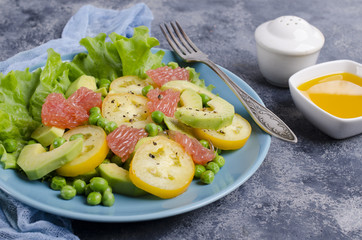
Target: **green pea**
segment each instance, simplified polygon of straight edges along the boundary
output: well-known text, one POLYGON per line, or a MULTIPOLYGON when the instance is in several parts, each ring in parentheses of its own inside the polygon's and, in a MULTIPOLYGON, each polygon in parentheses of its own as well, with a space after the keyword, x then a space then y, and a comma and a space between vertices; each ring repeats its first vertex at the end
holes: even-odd
POLYGON ((200 178, 201 174, 206 171, 206 169, 203 165, 197 164, 195 166, 195 171, 194 175, 196 178, 200 178))
POLYGON ((215 176, 213 171, 209 170, 207 170, 201 174, 200 178, 201 182, 206 183, 204 184, 209 184, 213 182, 215 176))
POLYGON ((98 83, 99 88, 106 87, 108 89, 111 83, 111 81, 107 79, 103 79, 105 78, 101 79, 100 80, 98 83))
POLYGON ((99 118, 97 122, 97 126, 98 126, 104 129, 106 125, 108 122, 108 120, 102 117, 103 118, 99 118))
POLYGON ((76 189, 73 187, 69 185, 66 185, 61 188, 60 195, 63 199, 68 200, 69 200, 75 197, 76 193, 76 189))
POLYGON ((114 194, 110 191, 105 191, 103 194, 102 199, 102 203, 104 206, 108 206, 109 207, 113 205, 115 201, 115 199, 114 194))
POLYGON ((151 85, 149 85, 145 86, 142 90, 142 95, 146 97, 148 92, 153 89, 155 88, 151 85))
POLYGON ((173 69, 177 69, 175 68, 179 67, 178 63, 174 62, 170 62, 166 65, 168 66, 172 68, 173 69))
POLYGON ((140 74, 139 75, 139 76, 141 79, 145 79, 149 76, 144 72, 140 74))
POLYGON ((29 145, 38 143, 34 140, 29 140, 27 144, 29 145))
POLYGON ((199 94, 201 97, 203 106, 208 106, 207 103, 208 102, 211 100, 210 97, 205 94, 201 93, 199 94))
POLYGON ((155 122, 157 124, 161 124, 163 122, 164 118, 164 116, 165 116, 163 112, 157 110, 157 111, 152 112, 151 117, 154 123, 155 122))
POLYGON ((51 181, 50 186, 53 190, 61 190, 66 184, 66 179, 64 177, 58 176, 54 176, 51 181))
POLYGON ((208 164, 207 162, 206 168, 207 170, 211 170, 212 171, 216 174, 220 169, 219 165, 217 163, 213 162, 209 162, 208 164))
POLYGON ((76 139, 83 138, 84 140, 84 135, 80 133, 72 135, 69 139, 69 141, 72 141, 76 139))
POLYGON ((53 145, 54 149, 59 147, 65 143, 66 141, 66 139, 62 137, 56 137, 53 141, 53 145))
POLYGON ((103 194, 104 193, 108 191, 109 192, 113 192, 112 188, 109 186, 104 190, 103 194))
POLYGON ((3 141, 3 144, 6 150, 6 152, 11 153, 16 151, 18 144, 17 140, 15 139, 7 139, 3 141))
POLYGON ((107 122, 105 126, 105 130, 107 134, 111 133, 112 132, 116 129, 117 129, 118 126, 116 122, 112 121, 108 122, 107 122))
POLYGON ((100 192, 91 192, 87 197, 87 204, 91 205, 93 206, 98 205, 100 204, 102 200, 102 196, 100 192))
POLYGON ((225 160, 223 156, 219 155, 218 155, 211 161, 214 162, 220 167, 220 168, 224 166, 225 162, 225 160))
POLYGON ((158 131, 159 133, 164 131, 164 130, 161 125, 157 125, 158 131))
POLYGON ((147 125, 146 123, 145 129, 148 134, 148 136, 156 136, 158 133, 158 128, 156 124, 154 123, 148 123, 147 125))
POLYGON ((93 113, 92 115, 91 113, 88 120, 89 124, 93 125, 97 125, 98 120, 102 118, 102 115, 99 113, 93 113))
POLYGON ((99 88, 105 88, 108 92, 108 90, 110 86, 110 84, 103 84, 99 85, 99 88))
POLYGON ((80 179, 76 179, 73 183, 73 185, 72 185, 75 189, 77 194, 79 195, 84 194, 86 186, 87 185, 85 181, 80 179))
POLYGON ((108 184, 107 180, 101 177, 93 177, 90 181, 90 187, 93 191, 97 192, 101 192, 102 193, 107 189, 108 185, 108 184))
POLYGON ((99 107, 92 107, 89 111, 90 116, 92 114, 101 114, 101 111, 99 107))
POLYGON ((203 139, 199 141, 203 147, 208 148, 209 148, 209 142, 206 140, 203 139))

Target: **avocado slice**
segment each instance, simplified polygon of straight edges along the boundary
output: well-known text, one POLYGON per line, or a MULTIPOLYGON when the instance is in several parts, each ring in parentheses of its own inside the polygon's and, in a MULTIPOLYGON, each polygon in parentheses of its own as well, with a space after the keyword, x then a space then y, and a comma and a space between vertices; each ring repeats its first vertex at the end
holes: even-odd
POLYGON ((59 137, 63 136, 65 130, 60 128, 55 127, 51 127, 43 125, 41 125, 32 133, 31 137, 39 142, 42 146, 46 147, 52 144, 53 140, 57 137, 59 137))
POLYGON ((180 102, 181 106, 186 106, 200 109, 201 108, 203 107, 202 103, 202 99, 200 95, 195 91, 191 89, 187 89, 183 90, 180 96, 180 102))
POLYGON ((169 130, 178 131, 191 137, 195 137, 193 135, 193 128, 183 123, 177 119, 175 118, 165 116, 164 118, 164 122, 169 130))
POLYGON ((53 150, 47 152, 41 144, 36 144, 26 145, 22 150, 19 156, 17 163, 21 169, 25 172, 29 179, 30 180, 34 180, 39 179, 77 157, 82 151, 83 147, 83 140, 84 139, 81 138, 65 143, 59 147, 53 150))
POLYGON ((177 109, 175 113, 175 118, 187 125, 188 125, 194 128, 199 128, 212 129, 216 130, 231 124, 235 113, 234 106, 222 98, 217 96, 206 89, 198 86, 190 82, 186 81, 170 81, 162 86, 161 90, 169 89, 173 89, 181 92, 186 89, 191 89, 199 94, 202 93, 210 97, 211 100, 206 103, 210 107, 204 108, 198 108, 187 106, 183 106, 177 109))
POLYGON ((67 98, 71 95, 77 90, 82 87, 86 87, 94 91, 97 89, 96 83, 96 79, 93 76, 83 75, 81 76, 73 82, 71 84, 68 88, 65 94, 66 99, 67 98))
POLYGON ((99 93, 101 93, 102 97, 106 97, 108 93, 107 89, 105 88, 107 87, 101 87, 101 88, 94 90, 94 92, 99 93))
POLYGON ((102 177, 107 180, 109 185, 112 189, 113 192, 120 194, 122 194, 135 197, 145 195, 146 193, 144 190, 140 189, 134 185, 131 181, 129 177, 129 172, 126 170, 118 166, 117 164, 113 163, 101 163, 98 168, 101 176, 102 177))
POLYGON ((184 91, 186 89, 190 89, 200 94, 202 93, 210 97, 211 99, 216 97, 217 96, 205 88, 203 88, 192 83, 192 82, 180 80, 173 80, 175 81, 170 81, 161 86, 161 90, 172 89, 173 89, 180 92, 184 91))

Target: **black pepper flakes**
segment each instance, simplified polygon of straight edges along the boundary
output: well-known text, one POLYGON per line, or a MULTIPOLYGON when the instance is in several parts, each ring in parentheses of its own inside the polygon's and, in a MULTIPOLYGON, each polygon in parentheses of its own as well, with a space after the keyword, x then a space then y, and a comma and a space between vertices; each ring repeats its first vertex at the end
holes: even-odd
POLYGON ((163 99, 163 95, 159 94, 157 98, 160 100, 163 99))
POLYGON ((155 145, 156 147, 157 143, 158 142, 153 141, 153 145, 155 145))
POLYGON ((149 152, 149 157, 154 159, 155 157, 155 155, 154 155, 150 153, 149 152))

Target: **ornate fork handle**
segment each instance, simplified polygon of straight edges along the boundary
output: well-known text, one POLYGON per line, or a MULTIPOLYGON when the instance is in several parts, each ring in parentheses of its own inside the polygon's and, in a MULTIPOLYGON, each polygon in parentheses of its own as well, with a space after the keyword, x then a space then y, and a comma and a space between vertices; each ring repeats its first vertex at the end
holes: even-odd
POLYGON ((297 138, 288 126, 278 117, 272 112, 254 99, 248 94, 243 90, 224 73, 216 64, 207 58, 205 59, 197 60, 207 65, 220 76, 220 77, 228 86, 234 93, 245 107, 247 111, 259 127, 260 127, 266 132, 276 137, 287 141, 297 143, 297 138))

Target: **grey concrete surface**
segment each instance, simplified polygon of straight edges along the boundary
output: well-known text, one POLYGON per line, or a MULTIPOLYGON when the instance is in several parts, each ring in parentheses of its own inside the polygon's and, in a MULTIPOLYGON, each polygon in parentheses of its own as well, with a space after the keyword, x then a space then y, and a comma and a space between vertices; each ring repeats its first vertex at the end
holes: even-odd
MULTIPOLYGON (((291 144, 273 138, 268 155, 260 168, 246 183, 225 197, 209 205, 187 213, 158 220, 133 223, 99 223, 73 220, 74 233, 81 239, 276 239, 362 239, 362 135, 343 140, 334 140, 323 134, 306 120, 293 103, 288 89, 278 88, 270 85, 263 78, 257 66, 254 31, 259 24, 283 15, 295 15, 303 18, 319 28, 327 39, 317 62, 322 62, 339 59, 349 59, 362 63, 362 1, 356 0, 341 1, 337 0, 324 1, 256 0, 251 1, 205 0, 192 1, 166 0, 160 1, 144 0, 155 16, 152 25, 152 35, 158 38, 163 48, 169 48, 158 27, 162 21, 178 20, 187 31, 196 44, 218 64, 230 70, 249 84, 259 95, 267 106, 284 120, 294 131, 299 139, 298 144, 291 144)), ((131 6, 141 1, 105 1, 101 0, 85 1, 54 0, 44 1, 38 0, 28 1, 0 0, 0 60, 4 60, 19 52, 35 47, 52 39, 59 38, 66 22, 82 5, 89 4, 102 8, 119 9, 131 6)))

